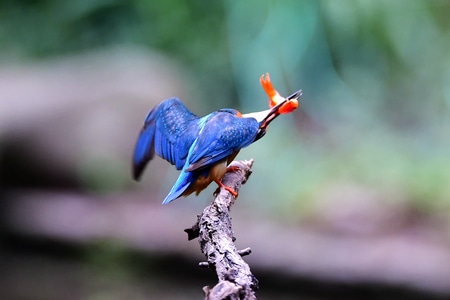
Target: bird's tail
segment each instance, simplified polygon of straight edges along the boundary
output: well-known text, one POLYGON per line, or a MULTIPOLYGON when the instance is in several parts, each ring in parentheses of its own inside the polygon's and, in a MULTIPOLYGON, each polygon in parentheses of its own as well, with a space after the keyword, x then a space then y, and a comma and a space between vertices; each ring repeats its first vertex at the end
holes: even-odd
POLYGON ((191 172, 187 172, 183 169, 184 170, 181 170, 180 174, 177 180, 167 196, 165 198, 162 203, 163 204, 167 204, 172 201, 182 196, 182 195, 193 181, 195 181, 194 174, 191 172))

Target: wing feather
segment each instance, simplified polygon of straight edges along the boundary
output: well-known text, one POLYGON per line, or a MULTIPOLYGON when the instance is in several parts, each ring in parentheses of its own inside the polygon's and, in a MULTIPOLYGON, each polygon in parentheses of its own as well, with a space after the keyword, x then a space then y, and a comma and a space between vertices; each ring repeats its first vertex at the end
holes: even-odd
POLYGON ((138 137, 135 147, 133 159, 133 175, 136 180, 139 179, 148 162, 153 158, 155 153, 168 161, 172 164, 179 170, 184 166, 190 147, 195 140, 200 129, 197 124, 198 117, 188 110, 178 98, 169 98, 156 106, 148 113, 145 119, 144 125, 138 137))
POLYGON ((240 118, 232 114, 224 112, 217 112, 206 121, 205 125, 190 152, 188 157, 189 167, 185 170, 190 172, 210 166, 224 158, 229 156, 254 142, 260 124, 253 118, 240 118))

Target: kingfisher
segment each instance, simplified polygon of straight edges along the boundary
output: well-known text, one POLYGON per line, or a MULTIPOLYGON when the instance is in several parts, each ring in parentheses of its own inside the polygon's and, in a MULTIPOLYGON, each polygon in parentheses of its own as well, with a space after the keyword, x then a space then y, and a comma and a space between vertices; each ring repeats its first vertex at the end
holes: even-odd
POLYGON ((187 196, 195 192, 197 195, 214 181, 220 188, 224 188, 236 198, 238 194, 230 187, 224 185, 220 180, 230 168, 228 166, 234 159, 242 148, 246 147, 264 136, 271 121, 281 114, 285 114, 297 109, 299 96, 303 95, 301 89, 284 99, 273 87, 268 73, 260 76, 260 83, 269 99, 269 109, 263 111, 246 114, 242 114, 237 110, 229 108, 220 109, 205 116, 200 117, 192 113, 179 99, 174 97, 164 100, 149 111, 146 117, 135 146, 132 165, 133 179, 139 180, 148 162, 153 159, 155 153, 176 167, 180 172, 179 176, 175 183, 162 203, 166 204, 178 198, 187 196))

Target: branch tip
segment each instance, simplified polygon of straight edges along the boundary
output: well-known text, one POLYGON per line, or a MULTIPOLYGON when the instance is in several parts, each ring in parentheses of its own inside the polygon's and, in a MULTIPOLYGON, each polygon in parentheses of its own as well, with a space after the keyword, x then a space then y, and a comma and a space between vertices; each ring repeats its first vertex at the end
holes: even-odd
POLYGON ((247 248, 237 251, 237 252, 241 257, 249 255, 253 252, 252 251, 250 247, 247 247, 247 248))
POLYGON ((188 228, 184 229, 184 232, 186 232, 188 236, 188 241, 192 240, 198 237, 199 237, 199 231, 200 229, 198 223, 196 223, 190 228, 188 228))

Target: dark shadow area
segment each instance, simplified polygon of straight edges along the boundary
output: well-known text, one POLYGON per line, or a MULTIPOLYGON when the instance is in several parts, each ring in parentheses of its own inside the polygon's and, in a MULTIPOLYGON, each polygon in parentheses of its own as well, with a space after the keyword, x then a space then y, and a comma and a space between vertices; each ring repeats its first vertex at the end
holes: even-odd
MULTIPOLYGON (((101 241, 97 244, 86 246, 73 244, 51 239, 17 235, 3 231, 0 263, 3 267, 0 276, 2 280, 0 291, 1 295, 10 295, 6 299, 10 300, 21 299, 20 294, 14 294, 17 289, 27 290, 29 294, 36 295, 35 299, 51 299, 61 295, 40 294, 42 285, 52 285, 52 282, 44 282, 37 286, 25 286, 31 281, 40 281, 48 278, 48 271, 65 271, 61 274, 56 273, 52 275, 65 277, 69 274, 76 275, 70 278, 74 285, 80 290, 88 293, 96 288, 91 286, 92 276, 105 278, 102 283, 103 288, 114 290, 114 286, 118 281, 122 281, 119 294, 127 293, 126 290, 140 287, 141 283, 149 282, 153 289, 152 293, 163 295, 167 290, 178 291, 171 294, 177 299, 181 299, 190 294, 189 299, 199 299, 202 295, 201 287, 207 285, 214 286, 216 279, 214 271, 198 267, 198 262, 179 255, 169 255, 162 253, 147 253, 114 246, 114 242, 101 241), (7 286, 11 281, 10 275, 23 276, 24 280, 20 282, 21 287, 7 286), (42 271, 42 278, 34 278, 39 275, 42 271), (79 274, 91 274, 86 277, 79 274)), ((289 276, 283 272, 269 271, 253 268, 253 272, 260 282, 259 299, 398 299, 449 299, 444 295, 428 293, 405 287, 362 283, 340 283, 295 276, 289 276)), ((12 283, 20 283, 12 279, 12 283)))

